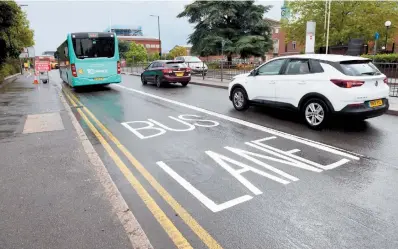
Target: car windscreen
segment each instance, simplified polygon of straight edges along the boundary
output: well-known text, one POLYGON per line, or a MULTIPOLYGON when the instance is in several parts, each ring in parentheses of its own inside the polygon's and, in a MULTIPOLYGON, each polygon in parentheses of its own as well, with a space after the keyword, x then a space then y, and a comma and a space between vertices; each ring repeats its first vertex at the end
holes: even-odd
POLYGON ((165 66, 167 68, 187 68, 187 65, 183 63, 166 63, 165 66))
POLYGON ((107 57, 109 58, 114 56, 115 52, 115 41, 113 37, 99 37, 97 38, 73 38, 72 41, 74 50, 77 58, 81 59, 88 58, 107 57))
POLYGON ((356 76, 375 75, 380 75, 381 73, 373 63, 369 61, 343 61, 345 62, 340 62, 340 64, 344 74, 351 76, 356 76))
POLYGON ((186 60, 184 61, 189 62, 201 62, 201 60, 197 57, 188 57, 184 59, 186 60))

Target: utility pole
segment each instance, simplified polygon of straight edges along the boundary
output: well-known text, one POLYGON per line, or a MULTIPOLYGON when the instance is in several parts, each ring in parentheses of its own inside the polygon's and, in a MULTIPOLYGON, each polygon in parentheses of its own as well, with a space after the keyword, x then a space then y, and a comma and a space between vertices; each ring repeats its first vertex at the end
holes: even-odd
POLYGON ((151 15, 149 16, 156 17, 157 17, 158 25, 158 31, 159 47, 159 56, 161 59, 162 53, 161 39, 160 36, 160 16, 158 15, 151 15))
POLYGON ((330 25, 330 21, 331 5, 331 1, 333 0, 329 0, 328 9, 328 18, 327 31, 326 46, 326 54, 328 54, 329 40, 329 35, 330 25))

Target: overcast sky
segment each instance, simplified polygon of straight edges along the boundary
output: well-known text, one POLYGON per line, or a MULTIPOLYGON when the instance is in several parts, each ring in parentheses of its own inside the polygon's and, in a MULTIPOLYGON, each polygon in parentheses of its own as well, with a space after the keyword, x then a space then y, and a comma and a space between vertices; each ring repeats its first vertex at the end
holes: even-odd
MULTIPOLYGON (((36 54, 40 54, 44 51, 54 51, 66 38, 66 34, 70 32, 103 31, 108 27, 110 18, 113 24, 141 26, 143 31, 144 36, 158 37, 157 24, 157 19, 149 15, 160 15, 161 37, 164 52, 166 52, 176 45, 182 45, 186 44, 188 35, 192 32, 193 28, 185 18, 180 19, 175 17, 185 8, 183 7, 193 1, 186 0, 172 1, 110 1, 59 1, 49 0, 45 1, 21 0, 17 0, 18 4, 27 4, 28 6, 22 8, 27 13, 31 28, 35 31, 35 46, 36 54)), ((259 4, 268 5, 274 6, 265 16, 274 19, 280 20, 280 11, 283 1, 255 1, 259 4)))

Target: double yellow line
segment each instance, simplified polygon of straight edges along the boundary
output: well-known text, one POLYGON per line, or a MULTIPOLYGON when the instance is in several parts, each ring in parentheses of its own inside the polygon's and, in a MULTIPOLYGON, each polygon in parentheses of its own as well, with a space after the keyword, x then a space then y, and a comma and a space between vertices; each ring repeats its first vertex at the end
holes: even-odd
POLYGON ((137 160, 119 141, 94 115, 91 111, 82 104, 72 92, 63 88, 64 95, 67 97, 73 107, 81 106, 77 110, 80 115, 93 133, 101 143, 107 152, 142 200, 158 222, 171 239, 177 248, 181 248, 188 249, 192 247, 185 237, 181 233, 162 210, 122 160, 109 144, 104 137, 93 124, 88 117, 88 115, 91 119, 108 139, 113 142, 116 146, 126 157, 129 161, 150 184, 158 193, 173 209, 209 249, 222 249, 221 245, 179 204, 137 160))

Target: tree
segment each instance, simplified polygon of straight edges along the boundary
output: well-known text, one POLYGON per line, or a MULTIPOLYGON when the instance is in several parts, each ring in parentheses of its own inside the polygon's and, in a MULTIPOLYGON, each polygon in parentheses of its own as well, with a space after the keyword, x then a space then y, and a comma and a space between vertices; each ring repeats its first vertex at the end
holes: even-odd
POLYGON ((179 56, 185 56, 187 55, 187 51, 186 48, 180 46, 176 46, 171 50, 170 50, 169 54, 173 59, 179 56))
POLYGON ((141 44, 136 44, 135 42, 131 42, 130 45, 129 51, 126 54, 126 60, 128 64, 134 64, 132 63, 142 62, 146 61, 148 56, 145 47, 141 44))
POLYGON ((153 53, 152 53, 148 55, 148 61, 153 61, 161 59, 160 58, 159 53, 155 53, 157 52, 153 53))
POLYGON ((126 54, 129 50, 130 46, 130 42, 124 41, 120 41, 119 44, 118 49, 119 47, 119 56, 122 58, 126 58, 126 54))
MULTIPOLYGON (((336 45, 347 44, 351 38, 363 38, 365 43, 374 40, 374 36, 375 32, 379 32, 381 37, 385 37, 386 31, 384 24, 385 21, 389 20, 396 25, 398 24, 398 2, 390 1, 344 1, 332 0, 331 5, 329 41, 329 45, 336 45)), ((325 1, 290 1, 287 3, 291 13, 291 17, 282 23, 282 27, 286 32, 286 37, 287 41, 296 41, 302 44, 305 42, 306 25, 307 21, 316 21, 316 47, 325 46, 326 42, 325 38, 326 31, 324 30, 325 18, 325 1)), ((398 29, 390 28, 389 35, 391 39, 397 30, 398 29)))
POLYGON ((29 23, 26 17, 26 15, 17 4, 13 1, 0 1, 0 44, 2 44, 2 48, 0 52, 0 64, 4 62, 8 57, 17 58, 21 52, 24 47, 28 47, 34 45, 33 35, 33 31, 29 27, 29 23))
POLYGON ((250 56, 262 56, 273 47, 270 37, 270 28, 267 22, 262 19, 264 15, 272 7, 255 4, 253 0, 249 1, 197 1, 185 6, 185 10, 176 17, 188 17, 188 22, 196 24, 194 31, 189 37, 188 42, 192 44, 192 52, 201 56, 205 56, 221 54, 222 43, 224 42, 224 52, 227 56, 230 62, 233 54, 239 54, 242 58, 246 58, 250 56))

